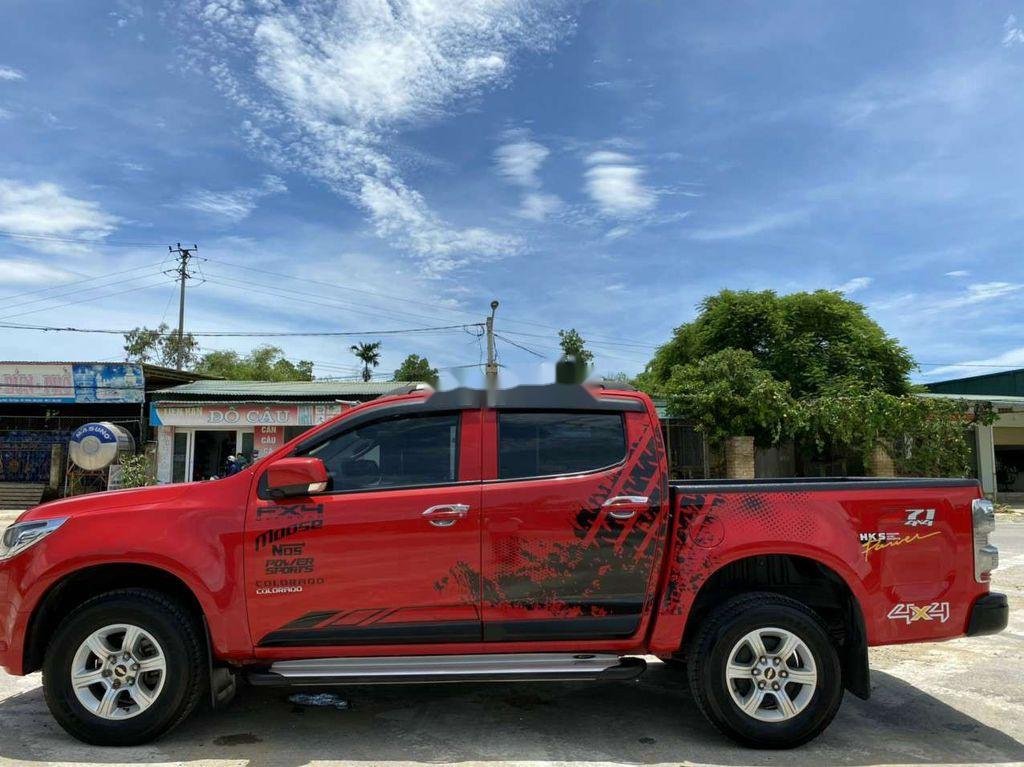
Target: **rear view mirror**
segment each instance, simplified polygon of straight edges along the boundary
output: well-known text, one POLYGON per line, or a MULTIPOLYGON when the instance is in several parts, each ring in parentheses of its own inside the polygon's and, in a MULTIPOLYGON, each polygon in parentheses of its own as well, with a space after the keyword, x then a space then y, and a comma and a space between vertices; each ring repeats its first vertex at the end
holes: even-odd
POLYGON ((307 457, 289 457, 280 459, 271 464, 267 471, 267 491, 271 497, 278 498, 304 496, 326 490, 328 482, 328 475, 323 461, 319 458, 307 457))

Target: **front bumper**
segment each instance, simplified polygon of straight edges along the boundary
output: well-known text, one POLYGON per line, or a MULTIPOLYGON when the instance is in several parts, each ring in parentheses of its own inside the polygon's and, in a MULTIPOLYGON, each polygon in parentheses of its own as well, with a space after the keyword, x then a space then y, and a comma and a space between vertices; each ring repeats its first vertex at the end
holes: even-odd
POLYGON ((977 636, 998 633, 1007 627, 1009 610, 1006 595, 999 593, 990 593, 981 596, 975 601, 971 609, 966 634, 968 636, 977 636))

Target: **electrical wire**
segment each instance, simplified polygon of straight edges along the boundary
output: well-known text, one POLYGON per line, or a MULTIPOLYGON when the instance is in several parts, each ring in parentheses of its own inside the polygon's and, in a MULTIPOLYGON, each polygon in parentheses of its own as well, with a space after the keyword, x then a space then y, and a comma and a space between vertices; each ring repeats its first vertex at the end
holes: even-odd
POLYGON ((148 289, 166 284, 166 280, 159 281, 146 285, 137 286, 123 290, 103 294, 90 298, 58 304, 11 315, 0 316, 0 321, 6 320, 15 317, 19 317, 46 311, 50 311, 72 305, 87 303, 124 294, 148 289))
POLYGON ((504 341, 541 359, 546 359, 545 355, 518 343, 508 338, 501 334, 494 333, 495 338, 498 338, 504 341))

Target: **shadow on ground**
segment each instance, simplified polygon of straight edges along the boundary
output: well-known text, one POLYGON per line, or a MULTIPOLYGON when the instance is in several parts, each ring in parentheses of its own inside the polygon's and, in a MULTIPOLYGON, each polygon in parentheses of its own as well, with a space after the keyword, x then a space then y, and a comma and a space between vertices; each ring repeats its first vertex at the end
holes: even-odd
POLYGON ((287 702, 287 691, 244 687, 229 708, 213 713, 202 711, 157 743, 138 748, 110 749, 86 746, 68 737, 50 718, 39 687, 0 702, 4 734, 0 741, 0 757, 20 762, 52 761, 103 764, 114 762, 188 762, 205 759, 247 760, 249 765, 302 765, 312 760, 443 763, 504 760, 593 761, 641 764, 682 761, 764 765, 858 765, 947 762, 994 763, 1024 761, 1024 745, 1002 732, 985 725, 891 675, 875 671, 873 700, 865 702, 848 695, 838 717, 822 737, 798 750, 782 753, 741 749, 717 733, 699 714, 676 667, 656 665, 637 683, 558 683, 502 685, 450 685, 347 688, 344 693, 351 707, 348 711, 298 707, 287 702))

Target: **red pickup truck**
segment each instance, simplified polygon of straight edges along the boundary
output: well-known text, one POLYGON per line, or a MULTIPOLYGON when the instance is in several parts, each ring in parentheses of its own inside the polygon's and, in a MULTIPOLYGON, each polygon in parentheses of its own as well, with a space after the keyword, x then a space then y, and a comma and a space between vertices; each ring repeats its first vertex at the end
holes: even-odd
POLYGON ((362 404, 302 436, 234 476, 211 481, 96 494, 44 504, 25 513, 4 533, 0 557, 0 664, 14 675, 42 669, 46 701, 57 721, 73 736, 97 744, 135 744, 154 739, 182 720, 205 698, 217 705, 230 698, 239 675, 258 685, 306 686, 500 680, 626 680, 644 672, 644 655, 685 661, 692 694, 708 719, 729 736, 754 747, 790 747, 810 740, 829 724, 846 690, 866 699, 870 691, 867 647, 999 632, 1008 624, 1007 598, 988 589, 998 552, 988 543, 994 511, 973 480, 850 479, 670 482, 657 414, 646 394, 611 387, 553 384, 500 390, 411 391, 362 404))

